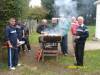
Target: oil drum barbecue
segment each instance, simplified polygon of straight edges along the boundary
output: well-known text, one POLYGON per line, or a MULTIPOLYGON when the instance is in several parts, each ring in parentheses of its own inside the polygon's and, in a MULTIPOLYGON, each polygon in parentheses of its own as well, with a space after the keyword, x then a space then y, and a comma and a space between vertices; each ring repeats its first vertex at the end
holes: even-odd
POLYGON ((59 34, 41 34, 39 37, 39 41, 41 46, 42 52, 42 61, 44 61, 44 57, 47 56, 56 56, 56 61, 58 58, 58 45, 61 41, 62 40, 62 36, 59 34))

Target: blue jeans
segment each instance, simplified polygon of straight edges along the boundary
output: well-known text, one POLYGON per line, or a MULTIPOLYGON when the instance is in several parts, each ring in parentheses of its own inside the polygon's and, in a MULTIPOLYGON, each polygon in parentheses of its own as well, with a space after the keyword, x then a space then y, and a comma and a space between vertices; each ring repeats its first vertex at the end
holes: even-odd
POLYGON ((63 54, 68 53, 67 51, 68 47, 67 44, 68 46, 67 39, 67 35, 64 35, 62 38, 61 45, 60 43, 61 47, 61 50, 63 54))

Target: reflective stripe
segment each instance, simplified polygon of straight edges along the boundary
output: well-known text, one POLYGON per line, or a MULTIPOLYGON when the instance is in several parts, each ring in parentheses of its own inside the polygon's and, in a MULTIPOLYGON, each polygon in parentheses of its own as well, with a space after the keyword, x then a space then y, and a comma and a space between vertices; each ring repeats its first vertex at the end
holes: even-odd
POLYGON ((88 29, 83 30, 81 29, 77 29, 77 31, 84 32, 88 31, 88 29))
POLYGON ((84 30, 87 31, 88 31, 88 29, 84 30))
POLYGON ((81 29, 77 29, 77 31, 82 31, 83 33, 83 30, 81 29))
POLYGON ((12 67, 12 57, 11 48, 9 48, 9 57, 10 63, 10 67, 12 67))

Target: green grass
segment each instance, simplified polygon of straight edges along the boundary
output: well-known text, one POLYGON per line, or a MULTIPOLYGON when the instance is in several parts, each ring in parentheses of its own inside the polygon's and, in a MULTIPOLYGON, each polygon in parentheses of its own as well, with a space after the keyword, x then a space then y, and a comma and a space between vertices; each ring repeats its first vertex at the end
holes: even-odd
POLYGON ((88 42, 89 41, 91 41, 95 36, 95 26, 88 26, 89 34, 88 42))
POLYGON ((38 40, 39 34, 35 32, 33 32, 30 36, 29 40, 30 38, 30 43, 36 45, 38 44, 38 40))
MULTIPOLYGON (((85 67, 80 69, 81 72, 83 72, 87 73, 92 72, 90 73, 95 72, 100 71, 100 60, 99 56, 100 54, 100 50, 97 50, 93 51, 87 51, 85 52, 84 61, 84 65, 85 67)), ((66 66, 66 64, 70 65, 74 64, 72 63, 74 62, 72 57, 68 56, 69 57, 60 57, 59 62, 61 64, 65 64, 66 66)), ((100 73, 100 72, 99 72, 99 73, 100 73)))
POLYGON ((90 51, 86 52, 85 57, 85 64, 87 67, 88 68, 83 71, 88 71, 92 72, 95 71, 99 71, 100 69, 100 60, 99 56, 100 54, 100 50, 96 50, 98 51, 90 51))
MULTIPOLYGON (((44 63, 41 62, 36 64, 37 65, 31 66, 30 64, 33 64, 35 63, 31 62, 32 63, 28 64, 25 64, 25 62, 24 62, 24 66, 23 66, 19 68, 18 67, 16 71, 14 71, 12 71, 12 75, 13 75, 13 72, 14 72, 14 75, 18 74, 21 75, 85 75, 83 74, 88 75, 100 75, 100 56, 99 58, 100 54, 100 50, 96 50, 94 51, 87 51, 85 52, 84 61, 84 66, 86 66, 78 69, 73 69, 65 68, 66 65, 73 65, 74 61, 74 57, 70 56, 64 56, 60 55, 58 61, 54 61, 56 60, 52 58, 52 57, 46 60, 46 62, 44 63), (34 69, 35 66, 39 68, 38 69, 34 69)), ((7 69, 7 65, 5 64, 2 69, 1 71, 0 69, 0 73, 5 72, 9 73, 9 71, 7 69)), ((30 61, 29 58, 28 61, 30 61)))

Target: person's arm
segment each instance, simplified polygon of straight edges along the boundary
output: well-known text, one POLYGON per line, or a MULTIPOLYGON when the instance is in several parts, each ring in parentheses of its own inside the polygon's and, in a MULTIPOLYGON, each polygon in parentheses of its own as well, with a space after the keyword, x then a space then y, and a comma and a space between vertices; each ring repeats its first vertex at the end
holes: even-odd
POLYGON ((89 32, 87 30, 85 33, 82 33, 84 34, 79 37, 81 38, 88 38, 89 36, 89 32))
POLYGON ((22 30, 22 38, 26 37, 25 36, 25 32, 26 31, 22 30))
POLYGON ((75 35, 76 34, 76 30, 74 26, 71 26, 71 31, 72 35, 75 35))
POLYGON ((30 35, 29 32, 29 28, 27 26, 27 35, 29 36, 30 35))
POLYGON ((41 34, 41 28, 42 27, 38 26, 36 32, 40 34, 41 34))
POLYGON ((13 47, 10 41, 9 40, 7 41, 9 48, 12 48, 13 47))
POLYGON ((9 38, 10 35, 8 34, 10 34, 9 29, 7 26, 5 31, 6 35, 6 40, 8 44, 9 47, 12 48, 12 45, 9 38))
POLYGON ((83 35, 80 36, 80 38, 88 38, 89 36, 88 28, 86 26, 85 31, 83 34, 83 35))

